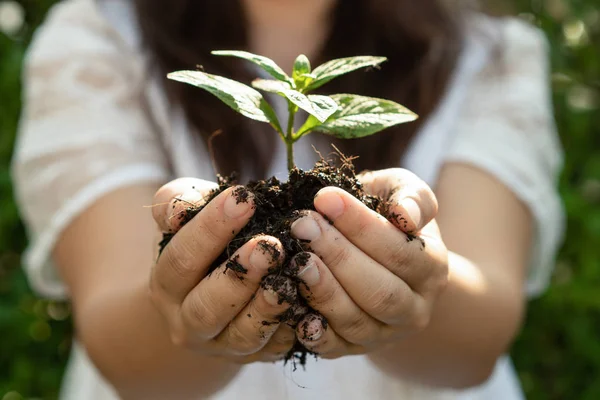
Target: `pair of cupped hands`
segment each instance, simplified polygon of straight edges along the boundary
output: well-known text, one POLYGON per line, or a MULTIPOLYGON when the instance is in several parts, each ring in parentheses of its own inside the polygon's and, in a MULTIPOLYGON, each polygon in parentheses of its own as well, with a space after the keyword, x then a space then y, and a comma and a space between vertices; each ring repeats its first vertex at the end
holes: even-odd
POLYGON ((406 169, 388 169, 358 175, 368 194, 389 196, 390 214, 399 216, 390 221, 370 209, 344 190, 328 187, 319 191, 314 200, 315 211, 307 211, 290 226, 292 235, 306 244, 311 251, 291 260, 298 265, 298 278, 303 282, 298 289, 290 282, 296 296, 302 296, 318 314, 309 314, 294 328, 277 318, 292 305, 280 298, 273 288, 260 286, 264 277, 283 260, 283 249, 277 237, 261 236, 250 239, 232 256, 247 270, 242 279, 224 264, 208 275, 211 264, 254 214, 253 198, 240 203, 234 194, 235 187, 224 191, 210 202, 190 221, 182 227, 176 216, 192 203, 198 204, 216 184, 198 179, 184 178, 170 182, 156 193, 153 215, 162 231, 177 232, 162 252, 151 272, 150 295, 154 304, 165 318, 173 343, 208 356, 224 357, 235 362, 275 361, 283 358, 298 340, 308 349, 327 359, 370 352, 428 327, 435 302, 446 285, 448 278, 448 254, 434 219, 438 208, 437 201, 429 186, 406 169), (264 241, 280 250, 281 256, 275 260, 272 252, 265 251, 264 241))

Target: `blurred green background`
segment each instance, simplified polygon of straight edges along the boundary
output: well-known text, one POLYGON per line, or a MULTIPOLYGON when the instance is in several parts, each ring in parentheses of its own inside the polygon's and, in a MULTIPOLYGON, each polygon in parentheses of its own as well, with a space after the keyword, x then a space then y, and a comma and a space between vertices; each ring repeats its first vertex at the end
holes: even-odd
MULTIPOLYGON (((558 258, 552 286, 543 297, 532 302, 525 327, 514 347, 513 356, 528 400, 600 399, 600 0, 516 0, 518 14, 545 30, 551 44, 556 116, 566 154, 566 161, 560 188, 568 214, 567 238, 558 258)), ((20 255, 25 245, 24 231, 13 202, 8 168, 20 109, 20 70, 23 55, 33 32, 55 0, 34 0, 8 1, 0 0, 0 400, 37 399, 56 399, 68 354, 72 330, 68 305, 36 298, 29 289, 20 265, 20 255)))

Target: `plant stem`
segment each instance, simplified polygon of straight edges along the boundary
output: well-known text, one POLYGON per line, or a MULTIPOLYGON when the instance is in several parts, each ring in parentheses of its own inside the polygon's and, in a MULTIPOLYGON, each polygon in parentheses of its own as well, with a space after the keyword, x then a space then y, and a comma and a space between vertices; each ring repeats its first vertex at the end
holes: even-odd
POLYGON ((294 161, 293 144, 294 143, 290 141, 286 141, 287 155, 288 167, 288 171, 291 171, 294 167, 295 166, 294 161))
POLYGON ((287 161, 288 171, 291 171, 295 166, 294 160, 293 145, 294 143, 293 132, 295 117, 295 115, 298 109, 293 103, 289 102, 288 107, 289 114, 287 130, 286 134, 285 141, 287 152, 287 161))

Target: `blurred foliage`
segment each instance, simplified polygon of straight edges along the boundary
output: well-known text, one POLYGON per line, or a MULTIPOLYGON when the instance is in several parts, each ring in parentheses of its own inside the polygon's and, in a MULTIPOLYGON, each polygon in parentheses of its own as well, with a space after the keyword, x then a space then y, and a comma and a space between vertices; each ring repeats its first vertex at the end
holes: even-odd
MULTIPOLYGON (((514 347, 513 357, 528 398, 533 400, 600 399, 600 267, 600 100, 600 8, 597 0, 517 0, 516 4, 521 16, 542 28, 549 38, 553 69, 554 100, 557 120, 566 153, 565 166, 559 186, 569 215, 567 238, 559 257, 552 286, 544 296, 531 302, 526 324, 514 347)), ((72 332, 69 309, 66 305, 36 298, 29 289, 20 265, 20 255, 25 245, 25 237, 12 196, 8 169, 20 107, 20 71, 22 58, 33 31, 55 0, 36 0, 8 1, 0 0, 0 328, 0 400, 16 400, 24 398, 55 399, 58 394, 60 382, 68 354, 72 332)))
POLYGON ((600 255, 600 3, 596 0, 521 1, 523 16, 540 26, 548 37, 551 47, 552 58, 555 113, 566 154, 565 165, 560 184, 560 189, 567 212, 567 235, 557 263, 552 286, 543 297, 531 303, 525 328, 513 348, 512 354, 528 399, 536 400, 557 399, 600 399, 600 255))
POLYGON ((20 78, 21 60, 34 28, 40 24, 53 1, 47 0, 30 0, 18 2, 8 2, 0 0, 0 400, 17 400, 27 398, 55 399, 58 395, 60 382, 68 355, 72 331, 69 316, 69 308, 65 305, 39 299, 32 294, 20 266, 20 255, 25 245, 25 233, 12 198, 9 169, 9 165, 20 108, 20 78))

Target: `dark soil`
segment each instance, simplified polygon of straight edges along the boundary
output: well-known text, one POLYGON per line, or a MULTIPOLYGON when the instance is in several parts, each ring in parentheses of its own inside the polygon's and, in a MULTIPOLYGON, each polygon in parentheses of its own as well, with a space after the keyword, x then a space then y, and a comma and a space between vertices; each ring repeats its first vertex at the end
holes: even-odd
MULTIPOLYGON (((256 207, 255 213, 251 220, 228 245, 221 255, 213 262, 211 272, 224 263, 242 279, 247 270, 237 261, 237 257, 231 257, 248 239, 261 234, 273 236, 280 240, 285 251, 285 260, 281 267, 273 268, 269 275, 263 279, 262 286, 272 288, 279 294, 281 302, 288 301, 295 305, 278 319, 295 327, 308 312, 315 313, 301 296, 297 296, 295 288, 288 287, 290 279, 298 285, 302 283, 297 277, 297 272, 307 261, 308 244, 294 238, 290 235, 290 225, 300 217, 302 210, 314 210, 313 200, 318 191, 329 186, 339 187, 356 197, 368 207, 391 219, 401 222, 403 217, 396 215, 387 215, 387 203, 381 198, 366 194, 361 184, 356 178, 352 164, 347 159, 343 159, 342 167, 337 167, 334 163, 323 160, 319 161, 312 170, 306 171, 295 169, 291 171, 288 182, 281 182, 274 177, 267 180, 253 181, 235 192, 239 202, 248 201, 249 191, 253 194, 256 207)), ((293 349, 286 355, 286 360, 304 365, 309 351, 297 342, 293 349)), ((208 195, 207 202, 228 188, 235 185, 235 177, 224 177, 218 176, 219 187, 208 195)), ((191 220, 202 208, 189 207, 180 217, 183 225, 191 220)), ((263 242, 265 252, 271 252, 274 260, 280 256, 278 250, 263 242)), ((173 236, 173 233, 165 233, 160 244, 161 252, 173 236)), ((324 318, 323 323, 325 328, 327 323, 324 318)))

